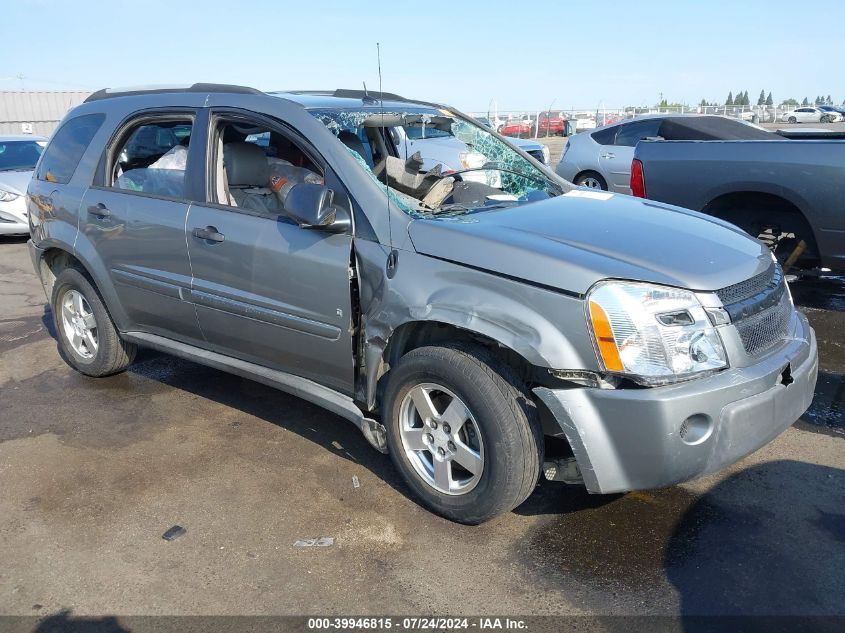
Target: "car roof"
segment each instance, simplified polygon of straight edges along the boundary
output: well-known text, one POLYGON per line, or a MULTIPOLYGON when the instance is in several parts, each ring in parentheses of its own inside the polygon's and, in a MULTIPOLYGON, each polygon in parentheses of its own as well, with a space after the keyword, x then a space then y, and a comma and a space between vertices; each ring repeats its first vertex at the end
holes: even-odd
POLYGON ((17 135, 12 134, 8 135, 0 135, 0 142, 23 141, 29 140, 32 141, 45 141, 48 139, 42 136, 27 134, 23 134, 17 135))
POLYGON ((368 109, 379 110, 383 108, 395 111, 413 108, 419 110, 444 108, 440 104, 411 100, 392 93, 372 91, 343 89, 327 90, 288 90, 263 92, 251 87, 236 85, 208 83, 195 83, 188 85, 173 85, 143 86, 102 89, 90 95, 84 103, 99 101, 119 97, 195 93, 216 94, 242 94, 261 95, 285 99, 298 104, 307 109, 353 109, 357 110, 368 109))

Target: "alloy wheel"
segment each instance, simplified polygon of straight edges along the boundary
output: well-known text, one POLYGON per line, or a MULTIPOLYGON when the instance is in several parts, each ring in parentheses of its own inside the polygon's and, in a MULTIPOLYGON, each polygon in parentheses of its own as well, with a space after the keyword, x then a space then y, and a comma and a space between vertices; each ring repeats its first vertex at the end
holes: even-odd
POLYGON ((411 465, 423 481, 439 492, 451 495, 466 494, 477 486, 482 476, 484 465, 484 445, 479 426, 466 404, 448 388, 434 383, 422 383, 411 388, 402 401, 399 412, 400 437, 404 451, 411 465))
POLYGON ((96 319, 88 302, 78 290, 70 289, 65 294, 61 302, 61 323, 66 338, 75 353, 85 359, 92 359, 96 355, 99 345, 96 319))

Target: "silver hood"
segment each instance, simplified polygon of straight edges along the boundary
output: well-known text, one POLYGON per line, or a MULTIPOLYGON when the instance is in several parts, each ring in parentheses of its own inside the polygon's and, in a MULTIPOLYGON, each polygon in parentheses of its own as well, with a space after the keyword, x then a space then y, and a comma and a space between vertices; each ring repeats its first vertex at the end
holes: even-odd
POLYGON ((578 189, 566 195, 517 207, 479 212, 453 218, 421 219, 410 223, 409 231, 414 247, 419 253, 572 293, 583 294, 598 280, 610 278, 639 280, 703 291, 716 290, 747 279, 767 269, 772 261, 765 246, 732 225, 696 212, 627 196, 604 194, 597 198, 578 189))
POLYGON ((0 188, 18 195, 25 195, 28 186, 33 174, 33 170, 22 171, 8 170, 0 171, 0 188))

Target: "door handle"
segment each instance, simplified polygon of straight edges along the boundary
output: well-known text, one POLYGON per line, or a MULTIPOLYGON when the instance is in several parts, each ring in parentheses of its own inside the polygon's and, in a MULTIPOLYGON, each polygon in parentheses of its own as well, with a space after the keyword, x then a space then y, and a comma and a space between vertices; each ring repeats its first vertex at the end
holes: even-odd
POLYGON ((105 218, 110 217, 111 213, 107 207, 102 203, 97 203, 99 204, 89 206, 87 210, 89 214, 101 219, 105 218))
POLYGON ((225 236, 219 232, 216 227, 210 226, 203 228, 195 227, 192 231, 192 235, 197 238, 211 242, 219 243, 224 241, 225 236))
POLYGON ((611 159, 615 157, 615 154, 613 153, 607 153, 601 157, 611 159))

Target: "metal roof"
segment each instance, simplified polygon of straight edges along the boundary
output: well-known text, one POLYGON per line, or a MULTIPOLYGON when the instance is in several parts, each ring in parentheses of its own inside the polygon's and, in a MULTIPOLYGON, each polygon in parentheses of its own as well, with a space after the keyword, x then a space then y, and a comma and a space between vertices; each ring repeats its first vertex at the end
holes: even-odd
POLYGON ((30 126, 34 134, 49 135, 68 110, 82 103, 91 91, 0 91, 0 133, 17 134, 23 133, 23 124, 30 126))

